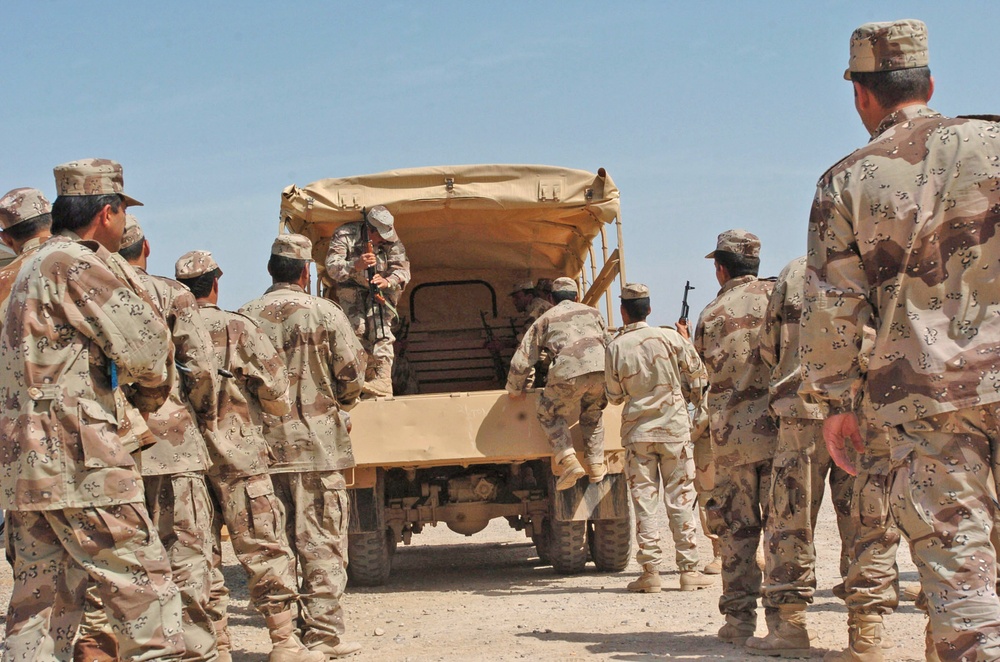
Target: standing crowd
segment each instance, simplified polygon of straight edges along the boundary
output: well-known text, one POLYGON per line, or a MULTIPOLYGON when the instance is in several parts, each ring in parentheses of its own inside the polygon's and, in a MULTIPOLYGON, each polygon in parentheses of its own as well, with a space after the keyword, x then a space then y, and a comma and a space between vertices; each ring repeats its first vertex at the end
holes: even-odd
MULTIPOLYGON (((1000 660, 1000 603, 996 591, 997 447, 1000 431, 1000 125, 995 117, 944 118, 926 106, 933 92, 924 23, 907 20, 862 25, 851 35, 848 71, 858 114, 873 138, 820 177, 809 221, 806 255, 791 262, 776 279, 758 278, 761 242, 747 230, 725 230, 710 254, 721 290, 700 315, 692 335, 685 319, 675 329, 650 327, 650 288, 631 282, 621 288, 622 327, 612 337, 596 309, 579 302, 578 283, 570 278, 515 286, 514 306, 530 317, 511 362, 506 389, 515 400, 544 377, 537 415, 552 444, 559 491, 606 479, 602 415, 608 403, 623 404, 621 433, 642 573, 627 589, 643 593, 661 591, 662 548, 654 517, 662 501, 667 510, 682 591, 722 584, 720 638, 758 656, 809 657, 807 610, 816 587, 815 519, 828 482, 842 542, 838 596, 848 605, 848 647, 827 660, 883 660, 892 648, 881 622, 899 604, 896 547, 905 535, 920 573, 928 660, 1000 660), (695 510, 713 539, 717 559, 698 571, 695 510), (581 463, 569 430, 578 422, 585 447, 581 463), (764 608, 767 635, 756 638, 758 600, 764 608)), ((3 660, 231 660, 226 588, 221 575, 221 532, 224 524, 272 640, 271 662, 319 662, 357 653, 361 645, 343 639, 349 506, 343 470, 354 466, 349 411, 361 396, 391 394, 395 304, 410 279, 409 262, 385 207, 336 231, 324 263, 330 300, 309 295, 314 246, 301 234, 278 235, 266 266, 274 285, 235 314, 217 307, 222 270, 208 251, 191 251, 176 261, 174 280, 145 272, 151 245, 128 208, 142 204, 124 193, 122 167, 112 160, 85 159, 55 167, 57 197, 51 205, 37 189, 17 188, 0 198, 0 237, 18 256, 0 271, 0 504, 7 513, 6 546, 14 577, 3 660)))

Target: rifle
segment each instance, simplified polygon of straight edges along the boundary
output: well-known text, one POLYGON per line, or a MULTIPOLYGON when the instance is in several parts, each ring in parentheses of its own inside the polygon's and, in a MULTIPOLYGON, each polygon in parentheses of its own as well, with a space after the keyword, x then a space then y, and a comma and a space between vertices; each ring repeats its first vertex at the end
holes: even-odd
POLYGON ((681 313, 679 320, 686 322, 688 321, 689 312, 688 295, 689 291, 695 289, 695 287, 690 285, 690 281, 686 281, 682 303, 681 313))
MULTIPOLYGON (((373 279, 376 274, 376 265, 367 267, 366 272, 368 283, 369 300, 373 307, 378 331, 375 340, 383 340, 387 338, 384 323, 384 313, 387 302, 373 279)), ((365 252, 374 254, 374 247, 370 237, 369 226, 366 209, 362 209, 363 219, 361 234, 361 240, 365 247, 365 252)))
POLYGON ((485 311, 480 311, 480 314, 484 328, 487 340, 487 345, 493 360, 495 373, 499 383, 503 386, 506 382, 507 378, 507 369, 504 364, 500 351, 496 344, 492 327, 489 325, 485 311))

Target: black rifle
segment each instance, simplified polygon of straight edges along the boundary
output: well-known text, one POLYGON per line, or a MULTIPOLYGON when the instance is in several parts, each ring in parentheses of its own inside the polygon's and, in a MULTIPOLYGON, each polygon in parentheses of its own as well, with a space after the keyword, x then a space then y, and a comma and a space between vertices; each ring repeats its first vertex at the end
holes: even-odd
POLYGON ((506 385, 507 375, 507 369, 505 365, 499 349, 496 344, 493 330, 488 321, 487 316, 485 311, 480 311, 480 314, 484 328, 487 340, 487 346, 492 357, 496 376, 501 386, 506 385))
POLYGON ((695 287, 690 285, 690 281, 686 281, 682 303, 681 313, 679 320, 686 322, 688 321, 689 312, 688 295, 689 291, 695 289, 695 287))
MULTIPOLYGON (((387 303, 379 288, 373 281, 376 271, 376 265, 367 267, 366 272, 368 283, 369 300, 373 308, 378 332, 374 340, 383 340, 387 338, 384 323, 384 311, 387 303)), ((361 234, 361 239, 365 253, 374 253, 374 247, 370 237, 369 225, 367 217, 367 209, 362 209, 363 219, 361 234)))

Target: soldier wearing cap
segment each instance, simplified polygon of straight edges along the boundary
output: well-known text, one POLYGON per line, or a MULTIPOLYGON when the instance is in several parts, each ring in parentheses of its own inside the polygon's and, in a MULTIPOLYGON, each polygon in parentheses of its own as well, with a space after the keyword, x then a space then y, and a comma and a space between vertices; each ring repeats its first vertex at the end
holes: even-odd
MULTIPOLYGON (((175 276, 192 291, 212 341, 216 362, 225 375, 220 384, 217 433, 210 449, 213 464, 207 475, 219 510, 214 533, 218 547, 221 522, 228 526, 234 551, 246 571, 251 603, 264 615, 273 643, 270 662, 324 662, 325 654, 307 651, 294 632, 293 605, 299 593, 295 559, 287 538, 284 512, 277 500, 269 470, 269 451, 261 429, 264 416, 281 417, 289 413, 287 368, 270 340, 249 317, 218 308, 219 284, 223 272, 209 251, 190 251, 176 261, 175 276)), ((222 584, 214 589, 211 608, 221 648, 230 649, 227 614, 228 592, 222 584)))
POLYGON ((29 188, 19 188, 8 192, 0 200, 0 241, 14 252, 15 257, 0 269, 0 328, 2 328, 3 315, 13 282, 25 260, 39 248, 43 242, 51 236, 51 206, 40 190, 29 188))
POLYGON ((636 516, 637 561, 643 569, 640 577, 627 586, 629 591, 658 593, 661 589, 660 570, 662 555, 659 531, 655 520, 661 499, 666 509, 674 544, 681 590, 694 590, 713 585, 715 580, 697 571, 698 557, 693 507, 696 501, 693 454, 688 404, 699 406, 708 381, 701 361, 691 344, 673 329, 649 326, 645 321, 651 311, 648 286, 631 282, 622 287, 621 312, 624 325, 616 337, 608 344, 605 355, 605 375, 607 398, 613 404, 623 404, 621 437, 626 453, 625 469, 636 516))
POLYGON ((363 221, 346 224, 337 229, 331 239, 325 261, 326 274, 335 286, 330 291, 332 299, 338 302, 350 321, 370 358, 365 381, 365 393, 378 396, 392 396, 393 334, 391 328, 397 316, 395 307, 402 292, 410 280, 410 265, 403 245, 394 228, 394 217, 384 206, 376 206, 367 212, 363 221), (373 267, 374 271, 371 281, 378 289, 384 302, 371 301, 368 272, 373 267))
POLYGON ((253 319, 273 343, 289 374, 291 412, 280 417, 263 414, 265 435, 274 458, 270 471, 276 494, 286 510, 286 531, 299 565, 302 581, 300 621, 304 624, 300 639, 310 649, 324 654, 329 660, 361 650, 360 644, 344 641, 345 625, 341 600, 346 582, 348 496, 343 470, 355 466, 346 411, 355 405, 363 384, 364 352, 347 317, 335 303, 307 294, 313 243, 302 235, 284 234, 275 239, 267 267, 274 283, 261 297, 245 304, 239 312, 253 319))
MULTIPOLYGON (((715 483, 706 505, 706 518, 713 533, 719 536, 723 562, 722 570, 723 590, 719 606, 727 621, 717 634, 722 640, 743 645, 755 632, 757 599, 761 588, 761 570, 755 559, 767 510, 773 454, 778 430, 768 411, 769 371, 759 355, 759 338, 767 302, 774 285, 773 280, 758 279, 760 240, 750 232, 734 228, 718 235, 717 248, 705 257, 714 260, 716 276, 721 288, 718 295, 700 314, 692 341, 708 372, 709 387, 706 395, 714 453, 715 483)), ((764 601, 769 619, 778 618, 778 609, 764 601)))
POLYGON ((70 658, 87 584, 93 581, 119 639, 123 659, 177 659, 183 652, 180 594, 171 580, 170 562, 145 507, 141 476, 129 451, 131 434, 123 386, 131 384, 134 404, 147 413, 157 410, 166 399, 173 376, 173 352, 169 329, 155 309, 109 268, 111 251, 119 248, 127 204, 137 203, 123 194, 121 165, 105 159, 86 159, 55 167, 58 196, 52 207, 53 230, 64 234, 49 239, 27 258, 13 284, 0 341, 0 399, 21 405, 0 411, 0 439, 4 460, 0 468, 0 506, 7 511, 8 547, 14 566, 14 589, 6 623, 5 658, 34 660, 41 650, 61 659, 70 658))
MULTIPOLYGON (((862 24, 851 36, 847 78, 852 86, 857 114, 871 134, 870 142, 833 166, 819 179, 810 215, 801 344, 804 399, 819 406, 825 417, 824 434, 833 459, 851 472, 854 468, 844 452, 847 439, 861 449, 864 445, 856 414, 861 393, 868 397, 875 424, 890 427, 893 468, 891 510, 912 551, 929 604, 928 654, 950 659, 1000 659, 1000 602, 995 591, 996 556, 989 539, 995 511, 996 449, 1000 436, 1000 287, 1000 237, 996 231, 1000 195, 1000 124, 992 120, 945 117, 926 106, 935 87, 928 67, 927 28, 920 20, 862 24), (865 374, 860 367, 865 325, 874 325, 875 337, 865 374)), ((878 654, 869 618, 851 614, 850 647, 841 659, 878 654)))
POLYGON ((577 283, 572 279, 564 277, 554 280, 553 293, 556 304, 531 325, 512 358, 506 388, 512 398, 523 398, 535 365, 544 350, 553 358, 545 389, 540 393, 537 412, 540 423, 547 433, 555 455, 558 490, 570 489, 583 475, 589 475, 592 483, 601 482, 608 471, 604 458, 602 413, 607 404, 604 382, 604 348, 609 338, 604 321, 596 309, 577 302, 578 294, 577 283), (584 439, 586 470, 578 460, 571 439, 567 418, 576 406, 580 407, 579 422, 584 439))

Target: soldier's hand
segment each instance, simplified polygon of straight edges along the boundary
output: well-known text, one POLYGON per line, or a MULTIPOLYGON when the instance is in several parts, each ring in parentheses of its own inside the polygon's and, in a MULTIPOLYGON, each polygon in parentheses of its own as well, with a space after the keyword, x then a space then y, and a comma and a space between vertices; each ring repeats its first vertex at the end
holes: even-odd
POLYGON ((525 399, 526 395, 525 391, 519 391, 517 392, 508 392, 510 400, 517 402, 525 399))
POLYGON ((831 457, 838 466, 850 475, 857 475, 857 470, 847 453, 846 443, 849 439, 857 452, 862 453, 865 449, 857 418, 854 413, 844 413, 831 416, 824 421, 823 432, 825 442, 831 457))
POLYGON ((690 332, 688 322, 686 319, 679 319, 676 323, 676 329, 679 334, 686 339, 690 339, 690 332))
POLYGON ((363 253, 354 261, 354 271, 362 271, 372 266, 376 266, 376 257, 374 253, 363 253))
POLYGON ((376 285, 380 289, 384 289, 389 287, 389 283, 384 277, 379 274, 375 274, 371 280, 372 283, 376 285))

